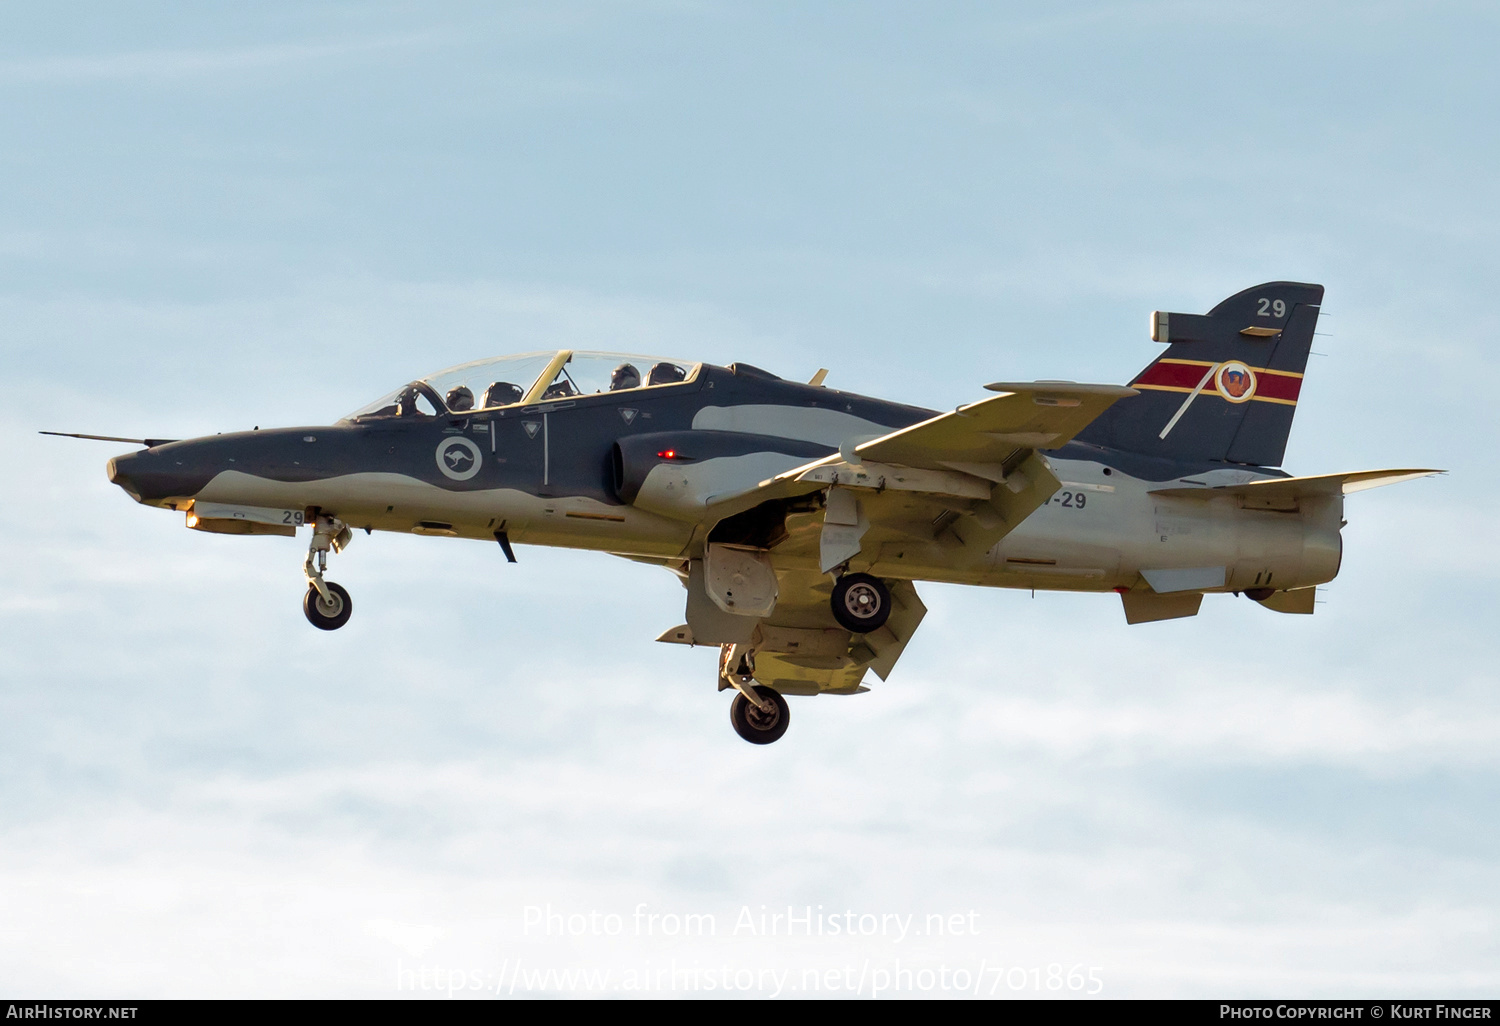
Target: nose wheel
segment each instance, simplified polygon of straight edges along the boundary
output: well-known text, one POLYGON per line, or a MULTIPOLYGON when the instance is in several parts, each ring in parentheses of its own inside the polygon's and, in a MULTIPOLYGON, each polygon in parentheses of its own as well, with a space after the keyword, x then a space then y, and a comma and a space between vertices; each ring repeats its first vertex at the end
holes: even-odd
POLYGON ((349 619, 352 612, 352 602, 346 590, 340 584, 324 581, 323 585, 328 594, 326 599, 315 584, 310 584, 303 600, 304 613, 311 624, 322 630, 335 630, 343 626, 349 619))
POLYGON ((842 575, 834 584, 831 599, 831 610, 836 622, 853 633, 864 634, 877 630, 886 623, 891 611, 891 597, 889 588, 879 579, 865 572, 842 575))
POLYGON ((737 734, 750 743, 761 745, 773 743, 784 735, 789 725, 789 710, 785 699, 775 689, 762 685, 755 685, 748 689, 752 690, 761 703, 752 703, 745 693, 737 694, 731 705, 731 722, 737 734))
POLYGON ((320 515, 313 524, 314 530, 304 567, 304 573, 309 586, 303 601, 304 614, 312 625, 322 630, 335 630, 347 623, 352 612, 352 603, 347 591, 341 586, 324 579, 329 551, 340 552, 352 541, 352 532, 343 522, 330 516, 320 515))

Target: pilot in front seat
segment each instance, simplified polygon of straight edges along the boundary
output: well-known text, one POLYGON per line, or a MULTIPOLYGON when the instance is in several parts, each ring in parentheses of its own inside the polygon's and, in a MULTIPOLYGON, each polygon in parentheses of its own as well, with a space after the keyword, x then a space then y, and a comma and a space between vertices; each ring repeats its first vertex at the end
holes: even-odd
POLYGON ((640 374, 636 367, 629 363, 624 363, 615 369, 612 375, 609 390, 613 391, 637 388, 641 383, 640 374))
POLYGON ((449 390, 444 399, 449 412, 465 412, 474 409, 474 399, 473 392, 466 386, 461 385, 449 390))

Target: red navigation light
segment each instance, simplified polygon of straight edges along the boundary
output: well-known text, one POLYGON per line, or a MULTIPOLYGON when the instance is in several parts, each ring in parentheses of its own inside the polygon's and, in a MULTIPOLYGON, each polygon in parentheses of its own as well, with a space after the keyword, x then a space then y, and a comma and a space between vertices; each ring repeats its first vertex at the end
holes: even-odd
POLYGON ((657 452, 657 457, 669 460, 674 460, 678 458, 678 453, 672 449, 668 449, 657 452))

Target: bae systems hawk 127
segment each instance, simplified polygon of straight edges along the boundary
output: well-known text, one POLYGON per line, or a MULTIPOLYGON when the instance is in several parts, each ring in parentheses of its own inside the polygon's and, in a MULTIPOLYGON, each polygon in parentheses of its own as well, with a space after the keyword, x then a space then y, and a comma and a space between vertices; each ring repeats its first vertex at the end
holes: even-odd
POLYGON ((1127 386, 1051 381, 985 384, 995 394, 944 413, 824 388, 823 373, 802 384, 739 362, 725 367, 678 359, 567 350, 482 359, 413 381, 331 425, 233 433, 183 440, 101 438, 147 446, 108 461, 108 477, 141 503, 185 513, 188 528, 221 534, 290 536, 307 527, 305 616, 323 631, 343 627, 353 610, 347 591, 324 577, 330 552, 341 553, 357 529, 485 540, 512 562, 517 544, 598 550, 671 570, 686 589, 685 622, 663 632, 658 641, 718 648, 717 687, 736 690, 730 717, 739 736, 761 745, 780 739, 789 722, 784 695, 859 694, 868 671, 885 680, 926 613, 914 581, 1118 594, 1129 624, 1194 616, 1206 593, 1234 593, 1278 613, 1312 613, 1316 588, 1339 572, 1345 494, 1439 472, 1404 469, 1292 477, 1280 469, 1324 292, 1318 285, 1275 281, 1237 293, 1204 315, 1155 312, 1150 336, 1167 348, 1127 386))

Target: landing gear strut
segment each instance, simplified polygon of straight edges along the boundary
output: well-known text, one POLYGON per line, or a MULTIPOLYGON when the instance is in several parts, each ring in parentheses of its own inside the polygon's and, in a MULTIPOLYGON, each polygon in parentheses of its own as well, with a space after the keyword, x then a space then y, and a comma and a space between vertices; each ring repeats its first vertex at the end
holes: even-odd
POLYGON ((352 612, 352 601, 343 586, 324 580, 329 551, 342 552, 352 539, 352 533, 346 524, 332 517, 319 515, 314 524, 314 532, 303 568, 309 587, 303 602, 304 613, 312 625, 323 630, 335 630, 347 623, 352 612))
POLYGON ((866 573, 853 573, 839 577, 834 586, 831 598, 831 612, 841 626, 854 633, 863 634, 877 630, 886 623, 891 611, 891 597, 889 589, 880 579, 866 573))
POLYGON ((770 744, 783 736, 789 725, 789 709, 783 696, 773 688, 754 683, 754 652, 748 645, 727 644, 722 646, 720 662, 721 688, 732 687, 739 692, 731 704, 731 722, 737 734, 750 743, 761 745, 770 744))

